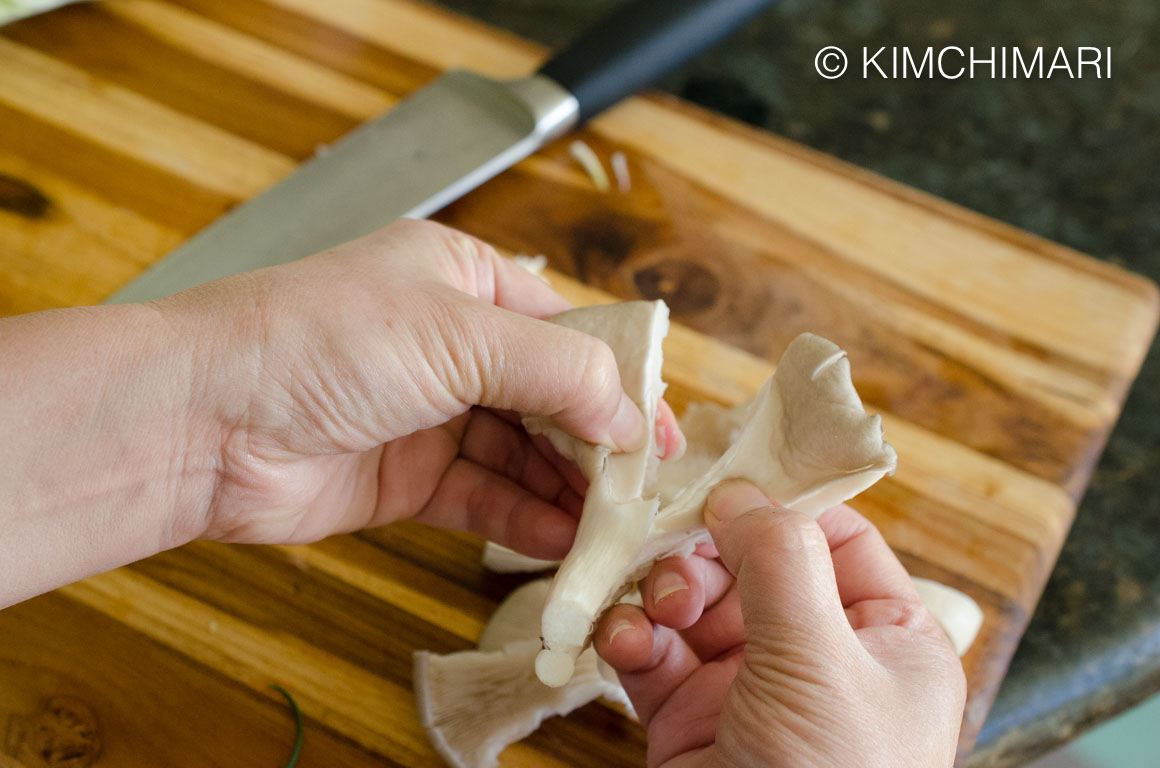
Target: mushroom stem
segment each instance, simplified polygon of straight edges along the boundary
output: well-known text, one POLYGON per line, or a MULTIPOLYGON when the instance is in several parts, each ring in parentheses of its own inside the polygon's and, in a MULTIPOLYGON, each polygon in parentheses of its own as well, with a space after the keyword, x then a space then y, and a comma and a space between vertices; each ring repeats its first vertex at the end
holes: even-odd
MULTIPOLYGON (((575 660, 586 647, 596 618, 628 588, 626 577, 643 545, 659 506, 655 430, 648 428, 646 444, 634 451, 612 454, 561 431, 545 418, 524 419, 529 432, 542 432, 563 456, 574 459, 590 482, 573 546, 559 567, 543 610, 541 625, 543 651, 534 662, 539 679, 551 686, 563 685, 571 677, 575 660)), ((668 329, 668 311, 663 301, 580 308, 552 317, 551 322, 593 335, 608 344, 616 358, 623 390, 644 414, 646 426, 655 423, 657 403, 665 387, 661 379, 662 343, 668 329)))
POLYGON ((969 650, 982 626, 984 615, 978 604, 966 594, 941 583, 920 577, 911 578, 923 602, 936 621, 949 638, 957 654, 961 657, 969 650))

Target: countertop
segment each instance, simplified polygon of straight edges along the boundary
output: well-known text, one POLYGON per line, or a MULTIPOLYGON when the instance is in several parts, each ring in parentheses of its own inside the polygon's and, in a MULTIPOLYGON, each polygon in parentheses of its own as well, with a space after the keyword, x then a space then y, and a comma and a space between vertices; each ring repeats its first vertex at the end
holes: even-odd
MULTIPOLYGON (((667 79, 662 89, 1160 281, 1160 51, 1148 42, 1160 39, 1160 8, 1147 0, 1027 2, 1015 4, 933 4, 914 0, 823 2, 788 0, 762 15, 730 41, 667 79), (1112 78, 1095 80, 865 80, 853 73, 827 81, 814 72, 814 54, 826 45, 838 45, 853 55, 864 46, 960 46, 1112 46, 1112 78)), ((1019 765, 1160 689, 1160 403, 1160 360, 1154 345, 1095 474, 1061 556, 982 733, 973 766, 1019 765)), ((441 0, 448 7, 556 47, 617 3, 613 0, 441 0)))

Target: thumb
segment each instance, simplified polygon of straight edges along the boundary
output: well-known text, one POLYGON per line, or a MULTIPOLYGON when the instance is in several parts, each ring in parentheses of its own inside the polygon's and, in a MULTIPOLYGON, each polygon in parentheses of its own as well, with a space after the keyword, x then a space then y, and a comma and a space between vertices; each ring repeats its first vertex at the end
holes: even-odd
POLYGON ((449 347, 462 340, 468 347, 460 357, 469 363, 451 367, 457 379, 450 389, 464 404, 516 411, 522 414, 552 417, 558 426, 582 439, 621 450, 633 450, 643 445, 647 437, 644 415, 622 389, 617 362, 609 346, 594 336, 495 307, 473 298, 462 297, 470 306, 461 313, 471 331, 466 334, 454 334, 449 347))
POLYGON ((817 523, 806 515, 773 505, 759 489, 746 481, 732 480, 719 485, 710 495, 706 507, 706 523, 724 565, 736 577, 747 644, 767 648, 787 642, 798 648, 830 647, 845 636, 855 639, 846 620, 837 587, 833 564, 825 535, 817 523))

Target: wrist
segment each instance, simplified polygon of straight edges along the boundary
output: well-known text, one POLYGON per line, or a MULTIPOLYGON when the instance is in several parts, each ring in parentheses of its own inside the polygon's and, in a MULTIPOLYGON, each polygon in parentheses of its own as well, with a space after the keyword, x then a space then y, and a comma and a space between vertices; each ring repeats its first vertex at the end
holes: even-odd
POLYGON ((142 453, 141 460, 152 463, 147 472, 156 491, 152 496, 157 515, 159 551, 183 545, 204 535, 220 466, 220 422, 213 351, 206 342, 211 335, 206 323, 173 311, 162 301, 126 306, 123 322, 135 335, 124 344, 129 351, 125 364, 137 380, 131 388, 138 394, 128 406, 139 423, 137 430, 144 450, 155 452, 155 461, 142 453))
POLYGON ((0 321, 0 430, 6 437, 0 448, 0 525, 6 534, 0 545, 0 606, 182 544, 199 534, 199 514, 210 496, 215 465, 210 430, 196 405, 198 388, 196 357, 179 332, 151 305, 80 308, 33 314, 0 321))
POLYGON ((175 350, 174 374, 181 383, 183 404, 175 412, 173 451, 180 456, 180 469, 174 475, 173 531, 176 544, 196 539, 218 537, 222 523, 217 509, 227 470, 226 450, 243 438, 247 411, 254 397, 254 387, 261 361, 260 347, 261 333, 252 301, 233 297, 237 281, 227 281, 227 285, 211 284, 140 306, 155 315, 160 331, 167 336, 169 345, 175 350))

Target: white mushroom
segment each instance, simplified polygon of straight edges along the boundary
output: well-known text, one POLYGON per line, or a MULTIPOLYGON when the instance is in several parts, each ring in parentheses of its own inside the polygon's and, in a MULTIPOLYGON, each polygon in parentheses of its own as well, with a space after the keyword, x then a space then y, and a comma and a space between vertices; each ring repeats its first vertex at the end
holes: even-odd
POLYGON ((947 635, 959 657, 963 656, 974 642, 982 626, 984 615, 978 604, 966 594, 938 582, 919 577, 911 578, 923 602, 941 628, 947 635))
POLYGON ((589 647, 577 660, 575 674, 565 687, 549 688, 534 676, 534 660, 541 647, 538 635, 540 610, 551 583, 548 578, 528 583, 513 592, 492 616, 481 637, 478 649, 442 655, 421 651, 414 654, 414 683, 420 720, 439 754, 456 768, 493 768, 504 748, 534 732, 545 718, 569 713, 601 696, 621 704, 631 714, 631 708, 622 687, 589 647))
MULTIPOLYGON (((852 383, 846 354, 831 342, 811 334, 802 334, 789 345, 775 372, 749 406, 738 438, 708 470, 691 481, 641 529, 653 499, 629 500, 626 495, 612 497, 609 484, 594 482, 586 500, 580 534, 565 560, 544 612, 542 627, 544 650, 536 659, 537 675, 548 685, 560 685, 569 678, 571 661, 587 646, 596 619, 658 560, 675 555, 688 555, 707 535, 703 523, 703 506, 711 489, 727 478, 745 478, 782 505, 814 516, 864 490, 896 467, 896 452, 883 440, 880 416, 866 414, 852 383), (598 517, 585 521, 590 509, 599 510, 598 517), (566 573, 565 589, 559 586, 566 573)), ((646 471, 638 486, 647 489, 656 485, 646 471)), ((578 457, 584 453, 569 445, 578 457)))
MULTIPOLYGON (((737 477, 749 479, 780 504, 814 515, 860 492, 895 467, 896 453, 883 441, 879 417, 866 415, 852 384, 844 352, 827 340, 805 333, 789 345, 774 375, 748 405, 729 410, 710 404, 691 405, 680 422, 690 445, 685 457, 658 465, 652 429, 646 447, 620 455, 570 436, 542 417, 524 419, 530 432, 544 434, 562 455, 575 461, 590 483, 576 540, 555 578, 532 582, 515 591, 496 611, 480 639, 480 650, 441 655, 420 652, 415 654, 415 684, 421 719, 438 751, 455 767, 490 768, 507 745, 529 734, 548 716, 566 713, 600 696, 629 704, 613 672, 599 660, 590 644, 593 623, 618 598, 640 604, 632 585, 660 558, 691 553, 697 543, 709 539, 701 518, 708 493, 721 480, 737 477)), ((568 311, 551 321, 602 338, 615 354, 624 390, 652 424, 664 385, 660 378, 661 346, 669 322, 663 303, 633 302, 568 311)), ((932 584, 938 601, 930 606, 958 648, 964 636, 968 646, 982 616, 972 600, 949 589, 976 609, 941 607, 951 601, 941 585, 932 584), (971 615, 978 616, 968 634, 971 615)), ((556 565, 489 544, 484 553, 485 567, 503 571, 547 569, 556 565)), ((932 589, 916 581, 925 601, 932 589)))

